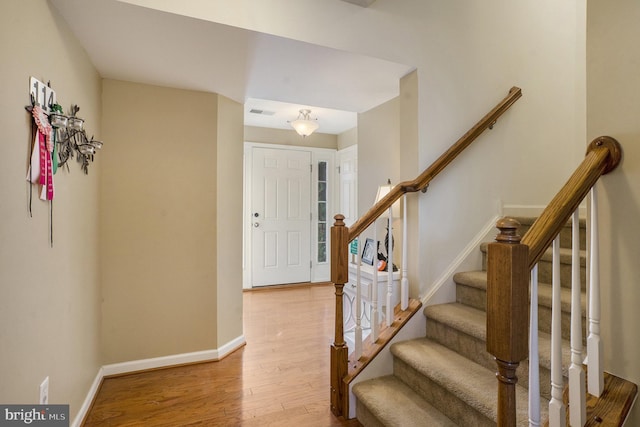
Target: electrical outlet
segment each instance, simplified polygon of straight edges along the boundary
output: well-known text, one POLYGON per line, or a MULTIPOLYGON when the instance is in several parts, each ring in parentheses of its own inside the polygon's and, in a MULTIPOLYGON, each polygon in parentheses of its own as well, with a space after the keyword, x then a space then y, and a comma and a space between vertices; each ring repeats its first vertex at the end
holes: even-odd
POLYGON ((42 404, 48 404, 49 390, 49 378, 48 375, 40 385, 40 396, 39 403, 42 404))

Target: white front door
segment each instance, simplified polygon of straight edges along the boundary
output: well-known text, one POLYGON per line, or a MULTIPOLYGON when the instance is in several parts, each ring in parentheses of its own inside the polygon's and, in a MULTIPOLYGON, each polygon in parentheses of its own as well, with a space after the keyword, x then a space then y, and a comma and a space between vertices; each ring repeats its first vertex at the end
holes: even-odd
POLYGON ((311 152, 300 151, 254 147, 252 154, 252 184, 251 192, 252 244, 252 286, 306 282, 310 282, 311 262, 310 254, 311 242, 310 200, 311 152))

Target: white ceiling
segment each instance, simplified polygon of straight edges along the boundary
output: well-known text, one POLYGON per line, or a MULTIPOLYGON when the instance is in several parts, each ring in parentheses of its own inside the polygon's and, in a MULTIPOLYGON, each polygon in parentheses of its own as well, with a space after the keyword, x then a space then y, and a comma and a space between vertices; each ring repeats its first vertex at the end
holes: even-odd
POLYGON ((398 95, 400 78, 413 70, 410 66, 266 34, 131 5, 114 0, 51 0, 82 44, 102 77, 186 89, 218 93, 245 104, 245 125, 288 129, 287 120, 295 120, 299 109, 308 107, 321 124, 318 132, 337 134, 356 126, 357 113, 366 111, 398 95), (276 111, 272 117, 246 113, 252 108, 276 111))

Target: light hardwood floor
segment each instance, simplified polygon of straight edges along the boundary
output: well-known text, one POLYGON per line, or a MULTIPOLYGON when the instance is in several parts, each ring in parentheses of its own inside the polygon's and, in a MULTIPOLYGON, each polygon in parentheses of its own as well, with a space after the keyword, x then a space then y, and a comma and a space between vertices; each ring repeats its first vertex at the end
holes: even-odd
POLYGON ((244 293, 244 331, 247 345, 218 362, 203 363, 105 379, 83 426, 262 426, 360 426, 359 422, 336 419, 329 410, 329 348, 333 339, 335 290, 329 285, 269 289, 244 293))

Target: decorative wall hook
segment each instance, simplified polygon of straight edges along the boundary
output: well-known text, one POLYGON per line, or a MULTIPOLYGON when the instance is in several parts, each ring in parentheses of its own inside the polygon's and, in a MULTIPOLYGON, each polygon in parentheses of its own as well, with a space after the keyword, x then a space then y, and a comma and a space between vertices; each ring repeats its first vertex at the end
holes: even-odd
POLYGON ((60 166, 66 165, 69 171, 67 162, 75 155, 84 173, 88 174, 89 163, 93 161, 94 154, 103 146, 103 142, 87 137, 84 127, 84 120, 76 116, 80 109, 77 105, 72 105, 69 114, 65 115, 61 105, 57 103, 56 92, 51 88, 50 83, 45 84, 31 76, 29 84, 29 94, 31 105, 25 107, 32 117, 31 141, 31 156, 27 176, 29 192, 29 215, 32 216, 32 190, 33 184, 41 186, 40 198, 49 202, 50 220, 50 243, 53 248, 53 223, 54 175, 60 166))
POLYGON ((95 152, 103 147, 102 141, 95 140, 93 136, 89 139, 84 128, 84 119, 80 118, 76 116, 80 109, 77 105, 72 105, 68 117, 60 113, 62 109, 57 103, 51 108, 56 112, 50 114, 50 120, 51 124, 54 129, 54 139, 59 147, 59 166, 67 165, 67 171, 68 167, 67 161, 74 157, 74 152, 85 174, 88 174, 88 169, 89 163, 93 161, 95 152))

